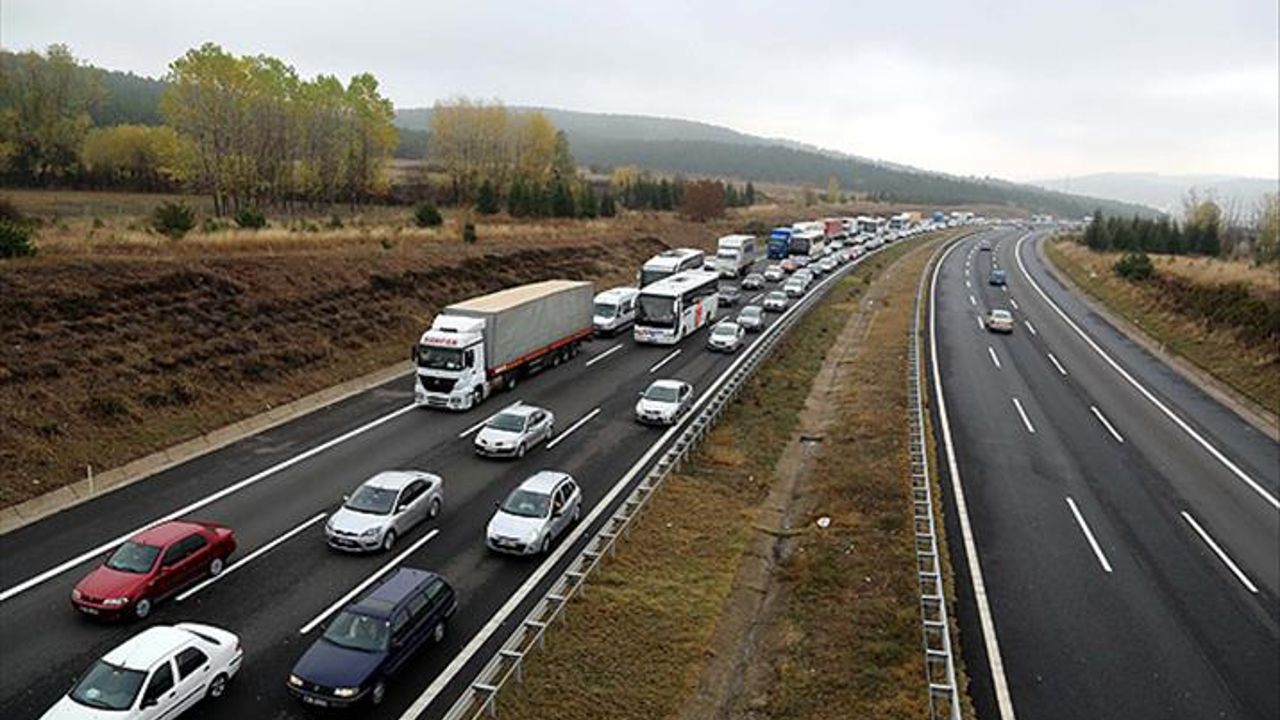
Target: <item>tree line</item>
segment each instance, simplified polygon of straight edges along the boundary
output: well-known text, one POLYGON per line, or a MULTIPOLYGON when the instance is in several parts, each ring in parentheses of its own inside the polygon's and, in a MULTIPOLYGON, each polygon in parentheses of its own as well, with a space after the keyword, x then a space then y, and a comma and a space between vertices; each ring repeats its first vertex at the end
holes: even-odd
MULTIPOLYGON (((1164 216, 1157 219, 1108 217, 1100 211, 1095 211, 1080 240, 1091 249, 1102 251, 1118 251, 1133 254, 1151 253, 1185 255, 1250 257, 1257 263, 1280 263, 1280 194, 1268 194, 1250 218, 1229 207, 1225 209, 1211 198, 1202 197, 1192 190, 1183 200, 1183 221, 1178 222, 1164 216)), ((1141 276, 1147 273, 1148 264, 1135 257, 1121 274, 1141 276)))
MULTIPOLYGON (((365 72, 346 81, 322 74, 308 81, 282 60, 267 56, 236 56, 209 42, 171 62, 160 96, 161 125, 129 124, 94 127, 94 114, 104 105, 103 72, 80 63, 64 45, 53 45, 45 52, 5 53, 0 82, 0 175, 15 183, 44 185, 61 183, 124 186, 147 190, 186 189, 210 195, 219 215, 262 205, 360 203, 379 195, 385 188, 384 168, 396 143, 392 103, 380 94, 377 79, 365 72)), ((156 90, 153 81, 112 79, 145 100, 156 90)), ((137 112, 133 105, 113 111, 117 116, 137 112)))

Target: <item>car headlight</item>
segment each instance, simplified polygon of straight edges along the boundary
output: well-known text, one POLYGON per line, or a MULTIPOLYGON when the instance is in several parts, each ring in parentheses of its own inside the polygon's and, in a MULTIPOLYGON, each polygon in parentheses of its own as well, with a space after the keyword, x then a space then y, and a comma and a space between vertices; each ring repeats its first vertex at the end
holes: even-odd
POLYGON ((377 536, 380 531, 377 527, 368 529, 361 533, 361 537, 373 537, 377 536))
POLYGON ((71 591, 71 596, 73 600, 80 600, 83 594, 77 588, 73 588, 72 593, 71 591))
POLYGON ((341 687, 333 689, 333 693, 336 697, 345 698, 350 698, 356 696, 359 692, 359 688, 353 687, 341 687))
POLYGON ((303 684, 303 680, 299 677, 294 674, 290 674, 288 680, 289 685, 296 687, 301 687, 303 684))
POLYGON ((121 606, 126 604, 131 600, 127 597, 115 597, 113 598, 108 598, 103 601, 103 604, 109 606, 121 606))

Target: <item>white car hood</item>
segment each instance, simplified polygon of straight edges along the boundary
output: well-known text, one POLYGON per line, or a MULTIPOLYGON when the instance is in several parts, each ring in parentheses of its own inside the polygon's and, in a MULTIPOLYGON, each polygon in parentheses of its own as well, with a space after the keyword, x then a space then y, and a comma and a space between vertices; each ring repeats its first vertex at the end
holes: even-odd
POLYGON ((730 336, 720 336, 713 334, 709 337, 708 342, 713 345, 725 347, 733 345, 737 340, 736 336, 728 335, 730 336))
POLYGON ((344 506, 332 515, 329 526, 335 529, 350 533, 360 534, 371 528, 380 528, 386 525, 392 516, 388 515, 376 515, 354 511, 349 509, 344 506))
POLYGON ((128 715, 128 711, 116 711, 94 708, 77 703, 64 695, 59 701, 41 716, 41 720, 117 720, 128 715))
POLYGON ((646 414, 658 414, 664 416, 668 416, 674 414, 676 410, 676 405, 672 403, 641 398, 637 403, 636 407, 637 411, 646 414))
POLYGON ((519 539, 526 542, 534 540, 546 522, 546 518, 532 518, 513 515, 499 510, 489 522, 487 532, 489 537, 501 536, 519 539))
POLYGON ((503 447, 512 447, 519 441, 521 434, 516 432, 506 431, 489 427, 485 427, 480 430, 476 437, 476 442, 480 443, 483 439, 489 447, 497 446, 500 442, 503 447))

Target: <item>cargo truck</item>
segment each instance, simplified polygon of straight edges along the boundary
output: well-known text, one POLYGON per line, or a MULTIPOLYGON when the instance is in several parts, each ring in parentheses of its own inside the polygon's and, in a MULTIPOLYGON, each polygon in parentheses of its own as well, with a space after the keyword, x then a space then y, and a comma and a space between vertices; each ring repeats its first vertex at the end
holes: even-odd
POLYGON ((756 237, 751 235, 735 234, 721 237, 717 242, 716 268, 721 277, 734 278, 747 274, 758 257, 756 237))
POLYGON ((522 378, 545 367, 555 366, 577 354, 580 344, 593 334, 593 285, 587 281, 551 280, 512 288, 450 305, 438 314, 411 353, 416 366, 415 397, 416 405, 462 411, 470 409, 498 390, 514 388, 522 378))
POLYGON ((767 257, 770 259, 776 259, 780 260, 788 257, 790 253, 790 242, 793 232, 792 228, 788 227, 780 227, 774 229, 771 233, 767 246, 767 257))

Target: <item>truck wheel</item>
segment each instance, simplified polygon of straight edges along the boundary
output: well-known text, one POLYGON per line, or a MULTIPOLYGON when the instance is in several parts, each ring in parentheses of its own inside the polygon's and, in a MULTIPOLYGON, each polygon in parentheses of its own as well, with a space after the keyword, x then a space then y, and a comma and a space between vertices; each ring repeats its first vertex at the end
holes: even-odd
POLYGON ((506 388, 509 392, 513 390, 518 386, 518 371, 514 371, 507 377, 506 388))
POLYGON ((477 388, 473 390, 471 404, 471 408, 478 406, 483 400, 483 394, 481 388, 477 388))

